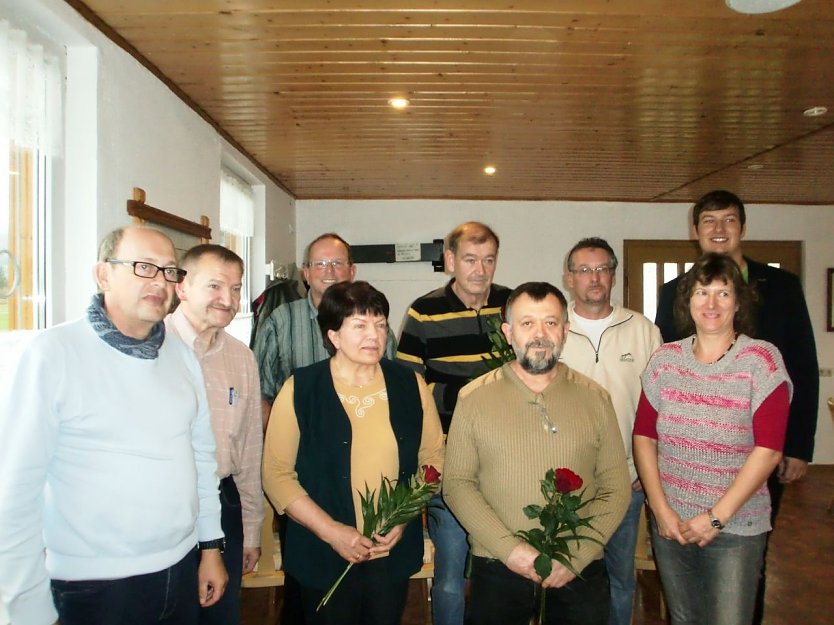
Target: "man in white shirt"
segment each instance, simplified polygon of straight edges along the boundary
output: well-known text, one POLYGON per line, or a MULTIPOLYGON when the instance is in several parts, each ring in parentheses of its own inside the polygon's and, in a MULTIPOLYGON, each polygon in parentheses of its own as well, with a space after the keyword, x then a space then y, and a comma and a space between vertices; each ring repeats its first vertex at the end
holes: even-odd
POLYGON ((564 280, 574 299, 568 308, 570 328, 561 359, 570 367, 588 376, 605 388, 611 396, 624 442, 632 487, 631 503, 621 524, 606 545, 604 559, 610 582, 610 597, 609 625, 629 625, 631 621, 635 583, 634 572, 634 557, 639 519, 645 500, 632 458, 632 431, 641 388, 640 376, 652 354, 662 342, 658 328, 641 314, 611 303, 611 294, 618 262, 615 252, 604 239, 594 237, 580 240, 569 252, 564 280))
POLYGON ((171 239, 156 230, 135 227, 116 230, 102 241, 94 274, 99 288, 84 318, 43 331, 26 347, 0 389, 0 550, 0 596, 14 625, 49 625, 59 618, 61 625, 159 625, 194 625, 201 606, 210 606, 221 598, 228 579, 219 550, 222 538, 213 437, 203 377, 195 356, 180 340, 166 335, 163 320, 171 304, 175 285, 186 273, 178 268, 171 239))

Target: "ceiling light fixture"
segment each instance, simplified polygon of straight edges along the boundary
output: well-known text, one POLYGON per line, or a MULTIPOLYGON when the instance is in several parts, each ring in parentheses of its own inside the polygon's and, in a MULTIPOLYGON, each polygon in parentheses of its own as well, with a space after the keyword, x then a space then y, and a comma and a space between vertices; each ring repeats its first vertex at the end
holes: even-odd
POLYGON ((824 115, 828 112, 827 108, 823 106, 814 106, 803 111, 803 115, 807 117, 818 117, 824 115))
POLYGON ((758 14, 774 12, 784 9, 796 4, 801 0, 726 0, 726 5, 731 9, 737 12, 745 14, 758 14))
POLYGON ((395 97, 388 100, 389 105, 394 108, 398 110, 404 109, 409 106, 410 102, 408 99, 401 97, 395 97))
POLYGON ((488 165, 490 166, 485 166, 483 170, 486 175, 491 176, 495 174, 497 170, 494 166, 488 165))

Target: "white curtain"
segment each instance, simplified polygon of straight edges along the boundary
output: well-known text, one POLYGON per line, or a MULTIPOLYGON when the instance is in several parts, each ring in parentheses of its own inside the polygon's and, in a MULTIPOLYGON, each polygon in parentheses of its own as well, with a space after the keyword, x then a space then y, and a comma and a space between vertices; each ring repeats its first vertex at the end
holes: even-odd
POLYGON ((59 58, 44 52, 42 45, 30 41, 25 32, 14 28, 5 20, 0 20, 0 141, 5 140, 14 143, 17 147, 34 149, 52 156, 59 155, 61 150, 62 73, 59 58))
POLYGON ((221 231, 228 232, 239 236, 250 237, 254 236, 254 194, 251 186, 234 174, 225 169, 221 169, 220 209, 219 218, 221 231))

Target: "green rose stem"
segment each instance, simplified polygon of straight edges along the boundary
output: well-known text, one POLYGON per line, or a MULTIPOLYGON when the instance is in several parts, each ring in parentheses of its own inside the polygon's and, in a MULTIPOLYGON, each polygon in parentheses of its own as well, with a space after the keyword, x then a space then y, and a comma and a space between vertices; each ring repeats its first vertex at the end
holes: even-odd
POLYGON ((351 569, 354 563, 349 563, 348 565, 336 581, 324 596, 318 605, 316 609, 317 613, 327 603, 339 585, 344 578, 351 569))

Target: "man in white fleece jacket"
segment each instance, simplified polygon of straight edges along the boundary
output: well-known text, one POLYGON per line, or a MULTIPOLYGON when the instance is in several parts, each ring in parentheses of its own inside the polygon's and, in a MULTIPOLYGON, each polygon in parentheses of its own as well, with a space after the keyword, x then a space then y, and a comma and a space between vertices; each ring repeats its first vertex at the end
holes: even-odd
POLYGON ((49 625, 59 618, 61 625, 98 624, 197 623, 199 606, 212 604, 222 596, 227 580, 220 553, 222 542, 214 444, 201 368, 190 349, 177 338, 165 335, 163 320, 170 306, 175 285, 185 274, 177 266, 173 243, 159 231, 145 228, 124 228, 111 233, 101 244, 95 275, 99 290, 83 319, 57 326, 36 335, 2 382, 0 407, 0 597, 14 625, 49 625))
POLYGON ((616 414, 625 448, 632 488, 630 505, 622 522, 605 547, 604 559, 610 582, 610 598, 609 625, 629 625, 631 621, 635 586, 634 559, 639 520, 645 500, 632 457, 632 433, 641 387, 640 376, 653 352, 662 344, 659 329, 641 314, 610 302, 618 261, 616 255, 605 239, 593 237, 580 240, 568 253, 564 280, 573 297, 569 310, 570 329, 561 358, 568 366, 591 378, 609 392, 616 414))

